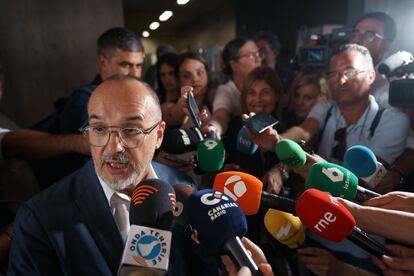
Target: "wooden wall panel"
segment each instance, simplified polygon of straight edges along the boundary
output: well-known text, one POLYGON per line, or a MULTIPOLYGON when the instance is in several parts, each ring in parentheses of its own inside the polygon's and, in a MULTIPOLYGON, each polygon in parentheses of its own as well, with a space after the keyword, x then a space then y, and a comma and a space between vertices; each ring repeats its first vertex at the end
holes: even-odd
POLYGON ((0 111, 23 127, 30 126, 53 112, 53 103, 57 98, 69 96, 73 88, 83 85, 90 81, 97 72, 96 59, 96 39, 102 32, 111 27, 124 26, 122 0, 73 0, 69 1, 59 0, 1 0, 0 5, 0 60, 5 76, 5 82, 2 100, 0 104, 0 111))

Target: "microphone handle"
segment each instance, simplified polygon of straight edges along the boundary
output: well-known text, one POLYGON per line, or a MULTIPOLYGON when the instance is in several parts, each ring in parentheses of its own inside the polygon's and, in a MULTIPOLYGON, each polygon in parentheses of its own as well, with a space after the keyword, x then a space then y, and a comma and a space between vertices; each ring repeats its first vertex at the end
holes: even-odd
POLYGON ((357 227, 354 227, 352 233, 346 238, 369 253, 377 257, 381 258, 382 255, 393 256, 395 255, 389 251, 386 247, 371 237, 367 235, 367 234, 357 227))
POLYGON ((240 238, 237 236, 233 238, 232 238, 226 242, 224 246, 225 250, 229 253, 230 257, 236 262, 239 268, 243 266, 247 266, 250 270, 252 274, 252 275, 256 275, 258 276, 262 275, 257 266, 250 255, 247 251, 242 243, 240 238))
POLYGON ((296 205, 296 201, 292 199, 285 197, 280 196, 264 191, 262 191, 260 204, 268 208, 270 208, 274 209, 293 214, 294 215, 296 214, 295 205, 296 205))
POLYGON ((373 191, 367 189, 360 186, 358 186, 357 191, 357 195, 356 193, 355 199, 356 201, 361 203, 366 201, 366 200, 380 196, 381 195, 373 191))

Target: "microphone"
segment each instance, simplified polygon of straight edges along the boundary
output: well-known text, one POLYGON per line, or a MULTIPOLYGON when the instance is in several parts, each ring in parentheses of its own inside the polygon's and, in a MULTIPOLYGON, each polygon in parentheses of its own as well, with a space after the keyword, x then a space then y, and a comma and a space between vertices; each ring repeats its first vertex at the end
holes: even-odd
POLYGON ((378 183, 385 177, 387 171, 383 165, 379 162, 378 162, 376 157, 372 150, 365 146, 361 145, 356 145, 351 147, 345 152, 344 161, 345 166, 362 180, 371 188, 375 188, 378 183))
POLYGON ((379 194, 370 190, 364 188, 358 185, 358 180, 357 176, 347 169, 339 165, 327 162, 317 162, 311 166, 305 182, 305 189, 313 188, 331 193, 334 196, 336 196, 351 200, 355 199, 358 202, 363 202, 371 198, 379 196, 379 194))
POLYGON ((264 223, 265 227, 270 234, 277 240, 281 243, 286 245, 290 248, 296 248, 305 241, 305 234, 303 225, 299 218, 288 213, 273 209, 269 209, 266 213, 264 217, 264 223))
POLYGON ((247 224, 245 216, 239 206, 229 197, 218 191, 210 189, 206 189, 193 193, 188 200, 188 216, 191 225, 196 232, 198 241, 214 254, 228 254, 236 263, 239 267, 246 266, 249 268, 253 275, 261 275, 257 266, 241 242, 240 238, 247 232, 247 224))
POLYGON ((191 128, 185 129, 181 128, 178 128, 165 131, 164 137, 161 148, 164 151, 171 154, 180 154, 196 150, 199 143, 203 140, 203 136, 198 128, 191 128))
POLYGON ((222 168, 224 164, 225 154, 225 150, 224 145, 222 141, 211 138, 206 138, 198 144, 197 151, 197 159, 198 165, 203 171, 208 172, 217 172, 222 168))
POLYGON ((188 199, 195 190, 191 185, 181 183, 179 184, 174 185, 174 189, 176 197, 176 201, 175 208, 173 213, 174 217, 174 221, 179 225, 186 227, 187 227, 188 223, 187 209, 188 203, 187 204, 188 199))
POLYGON ((295 201, 289 198, 280 196, 263 191, 263 183, 259 179, 252 175, 237 171, 226 171, 216 175, 213 186, 214 189, 222 192, 234 200, 242 209, 245 215, 252 215, 258 213, 260 205, 270 208, 276 209, 290 213, 295 213, 295 201))
POLYGON ((279 160, 283 162, 288 166, 291 168, 300 168, 304 166, 307 160, 306 154, 300 146, 300 145, 295 142, 295 141, 287 139, 282 139, 276 146, 276 154, 279 160))
POLYGON ((381 244, 374 239, 370 237, 364 232, 355 226, 356 224, 355 220, 351 213, 347 210, 345 206, 339 202, 336 198, 330 196, 328 193, 319 191, 315 189, 308 189, 297 199, 296 210, 299 218, 308 229, 314 233, 330 241, 339 242, 346 238, 369 253, 377 257, 381 257, 383 255, 394 256, 391 252, 381 244))
POLYGON ((164 274, 168 269, 172 234, 169 230, 173 220, 173 212, 175 205, 175 198, 174 189, 167 183, 158 179, 147 179, 137 185, 132 195, 129 215, 131 227, 127 237, 125 246, 117 275, 131 275, 135 273, 146 273, 152 275, 157 275, 164 274))
POLYGON ((239 131, 237 137, 236 145, 238 151, 244 154, 251 155, 252 155, 257 151, 258 147, 258 145, 253 142, 250 137, 245 126, 243 126, 239 131))
POLYGON ((400 76, 413 71, 407 70, 405 70, 405 67, 410 64, 411 66, 408 67, 412 67, 413 58, 412 54, 406 51, 398 51, 390 56, 386 59, 379 65, 378 70, 380 73, 386 75, 387 77, 396 76, 400 76))

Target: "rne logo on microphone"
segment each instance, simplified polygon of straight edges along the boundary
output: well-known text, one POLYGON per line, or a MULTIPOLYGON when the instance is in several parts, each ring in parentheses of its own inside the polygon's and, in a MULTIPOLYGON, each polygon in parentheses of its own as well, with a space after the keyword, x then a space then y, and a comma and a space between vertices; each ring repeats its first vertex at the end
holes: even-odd
POLYGON ((247 188, 241 177, 238 175, 233 175, 226 180, 224 186, 224 193, 234 200, 234 201, 238 201, 236 200, 241 197, 247 192, 247 188))
POLYGON ((333 213, 329 212, 326 212, 323 216, 323 218, 318 221, 314 226, 314 228, 320 232, 324 232, 322 231, 328 227, 332 222, 336 221, 336 217, 333 213))
POLYGON ((201 196, 201 202, 206 205, 215 205, 221 202, 222 200, 227 201, 230 199, 225 195, 218 191, 213 192, 215 193, 207 193, 201 196))
POLYGON ((163 236, 161 232, 156 231, 156 229, 142 229, 134 235, 129 244, 129 249, 132 253, 132 257, 136 262, 142 266, 155 266, 163 261, 168 254, 168 247, 167 238, 163 236))
POLYGON ((134 203, 134 205, 138 205, 141 204, 149 197, 153 194, 159 191, 158 189, 150 185, 140 185, 142 186, 138 186, 137 189, 135 189, 131 198, 131 199, 134 203))

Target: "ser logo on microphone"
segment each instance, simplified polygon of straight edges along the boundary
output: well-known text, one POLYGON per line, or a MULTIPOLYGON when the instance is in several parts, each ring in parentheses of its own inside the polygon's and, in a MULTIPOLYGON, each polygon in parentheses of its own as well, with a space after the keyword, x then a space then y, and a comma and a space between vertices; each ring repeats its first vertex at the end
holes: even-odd
POLYGON ((136 262, 142 266, 158 266, 162 263, 166 261, 166 256, 168 256, 168 246, 167 239, 162 232, 155 229, 146 229, 142 228, 139 232, 137 232, 131 240, 129 244, 129 249, 132 253, 132 257, 136 262))
POLYGON ((241 197, 247 192, 247 188, 241 177, 237 175, 233 175, 226 180, 224 186, 224 193, 227 195, 235 201, 237 201, 237 199, 241 197))

